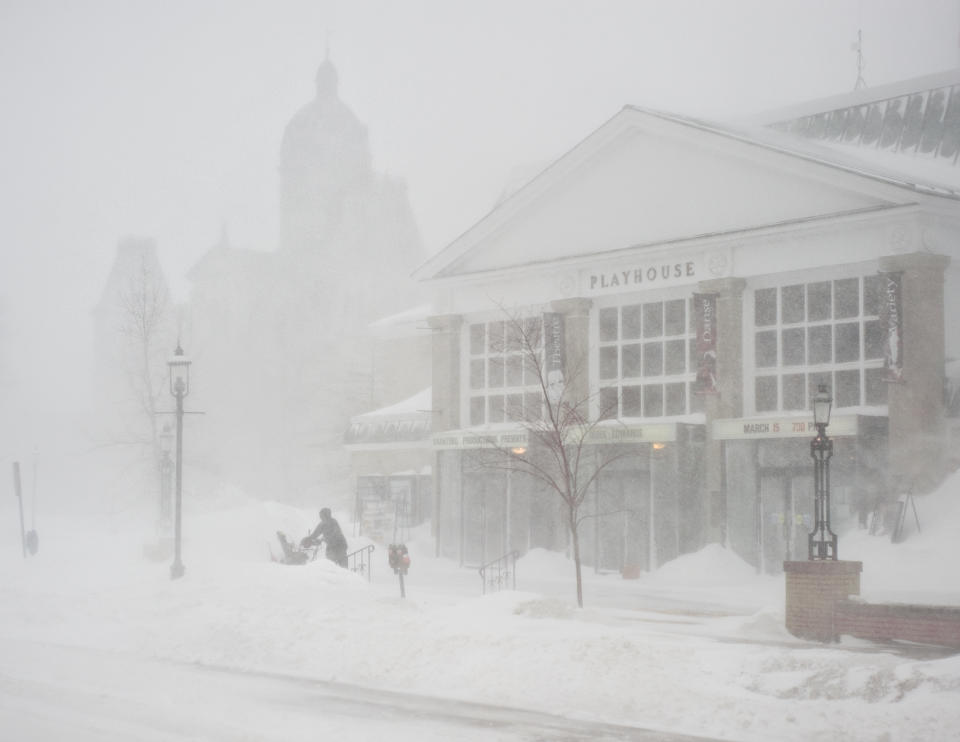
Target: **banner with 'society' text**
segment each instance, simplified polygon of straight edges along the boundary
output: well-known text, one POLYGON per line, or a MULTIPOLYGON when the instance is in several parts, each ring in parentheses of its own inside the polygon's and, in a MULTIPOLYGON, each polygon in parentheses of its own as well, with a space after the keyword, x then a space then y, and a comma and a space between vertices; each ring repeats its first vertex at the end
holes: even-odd
POLYGON ((717 294, 694 293, 694 306, 696 329, 695 351, 696 355, 695 359, 696 377, 694 392, 700 394, 717 393, 717 325, 716 321, 717 301, 717 294))
POLYGON ((565 326, 563 314, 554 312, 544 312, 543 316, 544 338, 544 365, 547 396, 550 404, 554 406, 559 403, 564 391, 565 383, 565 326))
POLYGON ((903 370, 903 345, 902 300, 901 293, 902 273, 881 273, 883 290, 881 314, 881 321, 885 336, 884 347, 884 355, 885 381, 895 383, 904 381, 903 370))

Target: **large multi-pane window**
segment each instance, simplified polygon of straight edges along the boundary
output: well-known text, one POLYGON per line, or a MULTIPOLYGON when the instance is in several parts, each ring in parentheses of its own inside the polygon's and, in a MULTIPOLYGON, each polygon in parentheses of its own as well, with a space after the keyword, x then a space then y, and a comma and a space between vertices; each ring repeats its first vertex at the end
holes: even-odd
POLYGON ((656 417, 682 415, 702 408, 702 399, 693 393, 694 324, 690 300, 682 298, 669 300, 599 308, 598 349, 599 415, 606 418, 656 417))
POLYGON ((827 384, 832 391, 835 408, 887 404, 883 364, 885 335, 880 318, 882 295, 881 276, 872 275, 756 289, 754 295, 754 399, 756 412, 802 410, 809 410, 809 402, 821 382, 827 384))
POLYGON ((494 321, 469 325, 469 420, 471 426, 538 419, 542 414, 542 395, 539 375, 533 357, 540 358, 542 353, 542 319, 528 318, 517 321, 494 321))

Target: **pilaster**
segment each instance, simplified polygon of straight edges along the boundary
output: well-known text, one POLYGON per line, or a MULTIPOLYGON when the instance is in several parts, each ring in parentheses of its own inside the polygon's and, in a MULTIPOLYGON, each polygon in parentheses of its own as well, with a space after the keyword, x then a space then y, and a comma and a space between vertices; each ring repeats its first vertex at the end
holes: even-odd
POLYGON ((743 413, 743 293, 747 282, 743 278, 729 277, 702 281, 698 285, 698 292, 717 294, 717 392, 705 395, 704 406, 706 425, 706 441, 704 451, 704 487, 709 500, 709 506, 703 510, 709 514, 707 529, 711 540, 725 542, 727 505, 723 485, 722 445, 712 437, 712 424, 716 419, 741 417, 743 413))
POLYGON ((589 315, 594 301, 584 298, 568 298, 551 302, 551 310, 564 315, 564 338, 566 349, 566 367, 565 380, 568 398, 575 402, 588 399, 590 392, 589 365, 589 315))
POLYGON ((428 325, 433 332, 432 351, 432 432, 456 429, 460 424, 460 338, 463 319, 461 315, 440 315, 427 318, 428 325))
POLYGON ((919 492, 933 485, 942 469, 945 443, 943 396, 945 365, 944 306, 944 273, 950 261, 949 257, 928 253, 914 253, 880 258, 880 271, 901 273, 901 304, 903 381, 889 384, 888 390, 890 474, 900 487, 915 487, 919 492))

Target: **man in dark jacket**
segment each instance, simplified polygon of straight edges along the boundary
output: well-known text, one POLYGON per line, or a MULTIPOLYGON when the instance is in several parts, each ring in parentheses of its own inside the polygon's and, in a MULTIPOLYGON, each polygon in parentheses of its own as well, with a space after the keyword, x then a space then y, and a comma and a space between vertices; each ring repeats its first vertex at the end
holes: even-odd
POLYGON ((324 508, 319 511, 320 522, 311 534, 302 540, 301 546, 307 547, 320 542, 325 544, 325 557, 342 567, 347 568, 347 543, 337 520, 333 518, 329 508, 324 508))

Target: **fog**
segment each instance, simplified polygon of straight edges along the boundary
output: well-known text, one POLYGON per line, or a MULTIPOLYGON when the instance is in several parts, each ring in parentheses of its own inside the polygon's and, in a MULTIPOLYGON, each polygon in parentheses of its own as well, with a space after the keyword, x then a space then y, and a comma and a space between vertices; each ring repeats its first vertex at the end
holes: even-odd
MULTIPOLYGON (((4 424, 0 442, 5 462, 57 448, 63 413, 96 421, 92 310, 103 292, 119 241, 130 235, 152 239, 175 302, 190 300, 187 272, 226 231, 233 246, 272 253, 278 246, 278 163, 282 133, 294 113, 312 98, 314 73, 327 54, 339 71, 339 96, 367 128, 374 170, 405 182, 425 255, 434 254, 488 211, 508 182, 560 155, 628 103, 725 119, 852 89, 858 73, 851 45, 863 30, 866 83, 878 85, 957 66, 960 13, 953 0, 885 2, 611 2, 314 2, 55 2, 22 0, 0 6, 0 78, 4 115, 0 124, 0 190, 4 206, 0 229, 0 407, 4 424)), ((249 338, 252 357, 262 344, 249 338)))

